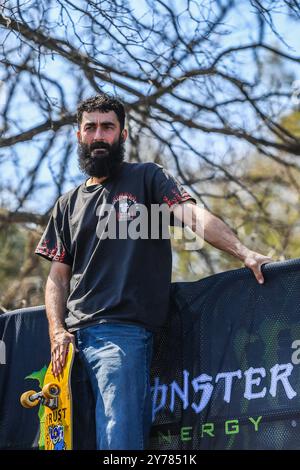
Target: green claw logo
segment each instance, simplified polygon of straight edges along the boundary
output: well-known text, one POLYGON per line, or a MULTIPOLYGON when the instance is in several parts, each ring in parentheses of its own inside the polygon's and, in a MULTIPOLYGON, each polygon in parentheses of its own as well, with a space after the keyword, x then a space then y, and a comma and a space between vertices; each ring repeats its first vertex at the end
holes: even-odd
MULTIPOLYGON (((45 434, 44 431, 45 427, 45 423, 44 418, 45 410, 43 405, 40 405, 39 408, 38 415, 40 423, 40 431, 39 442, 38 442, 40 450, 44 450, 45 446, 45 437, 44 439, 45 434)), ((40 389, 42 389, 44 384, 44 380, 47 370, 47 366, 45 365, 41 370, 32 372, 31 374, 25 377, 25 379, 30 379, 37 380, 39 385, 40 389)))

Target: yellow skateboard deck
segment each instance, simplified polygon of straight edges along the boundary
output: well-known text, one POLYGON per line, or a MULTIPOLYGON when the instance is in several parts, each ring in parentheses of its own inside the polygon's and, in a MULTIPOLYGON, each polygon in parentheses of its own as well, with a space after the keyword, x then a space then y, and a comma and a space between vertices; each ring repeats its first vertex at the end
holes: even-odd
POLYGON ((43 388, 39 393, 32 390, 23 393, 20 399, 22 406, 29 408, 41 404, 45 406, 44 424, 45 442, 45 450, 71 450, 73 447, 73 427, 72 404, 71 381, 71 374, 74 357, 74 348, 72 343, 69 343, 66 361, 63 370, 58 377, 54 377, 52 370, 52 364, 50 363, 45 375, 43 388))

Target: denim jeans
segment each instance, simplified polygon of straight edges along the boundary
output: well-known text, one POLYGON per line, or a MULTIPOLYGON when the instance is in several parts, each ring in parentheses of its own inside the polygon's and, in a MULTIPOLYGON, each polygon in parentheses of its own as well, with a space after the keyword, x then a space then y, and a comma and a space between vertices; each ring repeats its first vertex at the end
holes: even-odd
POLYGON ((96 404, 96 427, 97 449, 106 450, 138 450, 146 447, 150 432, 151 424, 150 368, 152 355, 153 339, 152 333, 139 326, 117 323, 104 323, 82 329, 76 332, 79 352, 86 366, 91 382, 96 404))

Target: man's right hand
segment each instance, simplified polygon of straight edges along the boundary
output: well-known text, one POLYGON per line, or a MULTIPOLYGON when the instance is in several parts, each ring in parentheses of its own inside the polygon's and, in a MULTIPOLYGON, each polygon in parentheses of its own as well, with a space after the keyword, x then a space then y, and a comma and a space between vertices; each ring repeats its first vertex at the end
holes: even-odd
POLYGON ((54 332, 50 335, 51 337, 51 356, 52 368, 54 376, 57 377, 62 371, 66 360, 66 356, 68 351, 68 346, 71 342, 73 344, 75 351, 76 349, 75 340, 75 336, 64 329, 59 329, 54 332))

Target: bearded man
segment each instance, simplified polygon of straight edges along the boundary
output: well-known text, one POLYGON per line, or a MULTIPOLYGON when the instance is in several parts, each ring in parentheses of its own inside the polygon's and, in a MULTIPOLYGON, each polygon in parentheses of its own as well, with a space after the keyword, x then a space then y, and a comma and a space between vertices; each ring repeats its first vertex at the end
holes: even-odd
POLYGON ((52 262, 46 286, 45 300, 51 346, 52 365, 55 375, 61 374, 70 341, 75 345, 87 369, 95 398, 97 448, 104 450, 138 450, 147 447, 151 424, 150 368, 152 353, 153 334, 164 325, 168 311, 172 263, 170 239, 163 236, 151 236, 148 227, 143 236, 132 235, 124 237, 124 232, 143 210, 143 224, 148 223, 154 205, 164 205, 175 220, 187 226, 214 246, 236 257, 252 270, 258 282, 263 282, 261 267, 271 259, 246 248, 237 238, 227 225, 200 206, 175 178, 161 166, 151 162, 131 163, 124 161, 126 134, 124 105, 117 99, 106 94, 101 94, 83 101, 78 107, 78 151, 80 168, 88 176, 87 180, 58 199, 36 252, 52 262), (111 220, 113 229, 106 232, 111 220))

